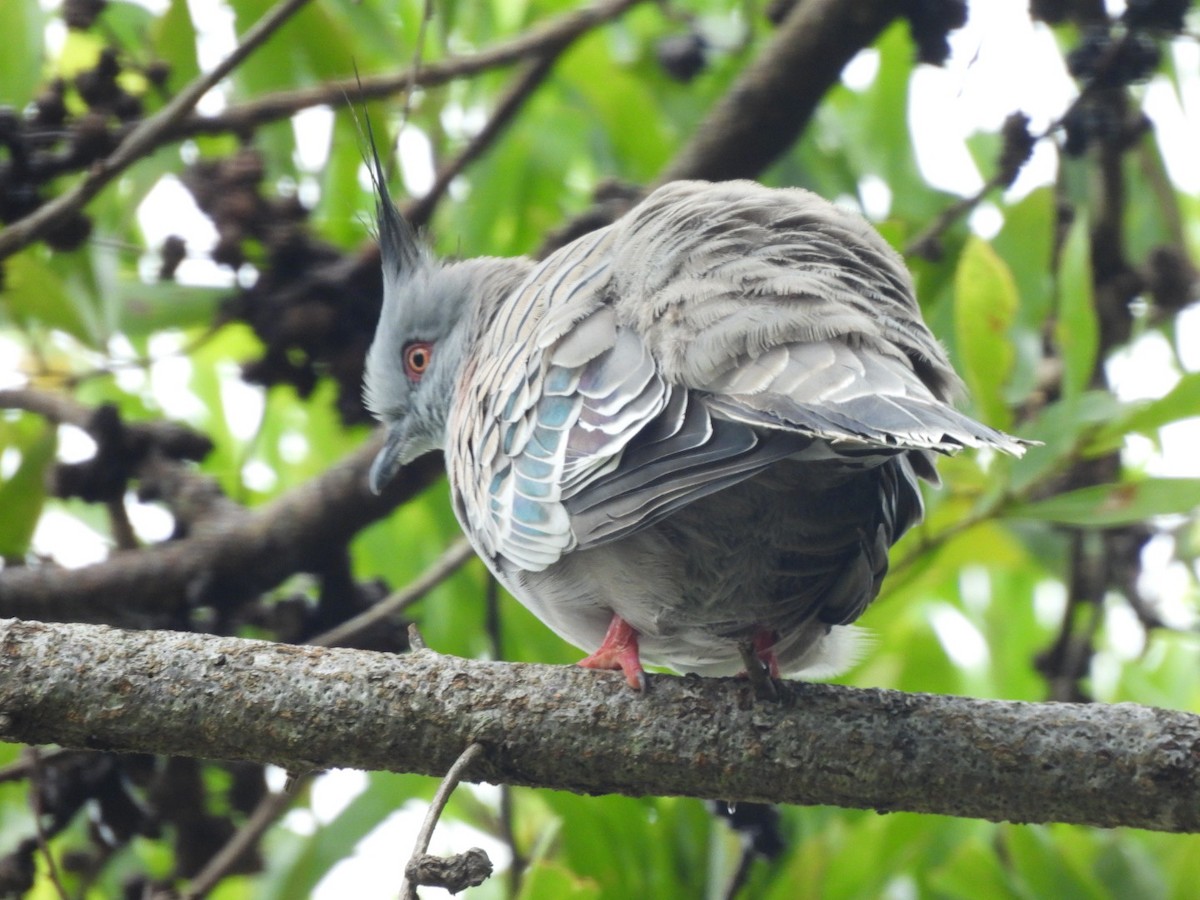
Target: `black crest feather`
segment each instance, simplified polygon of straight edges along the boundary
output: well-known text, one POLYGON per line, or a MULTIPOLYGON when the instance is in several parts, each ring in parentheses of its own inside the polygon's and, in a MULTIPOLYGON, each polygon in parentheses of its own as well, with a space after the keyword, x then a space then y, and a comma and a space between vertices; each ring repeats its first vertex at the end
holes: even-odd
POLYGON ((369 115, 363 109, 361 121, 365 124, 365 137, 370 154, 369 158, 364 156, 376 194, 377 229, 383 270, 386 277, 392 280, 403 280, 421 265, 423 253, 417 233, 397 209, 391 198, 369 115))

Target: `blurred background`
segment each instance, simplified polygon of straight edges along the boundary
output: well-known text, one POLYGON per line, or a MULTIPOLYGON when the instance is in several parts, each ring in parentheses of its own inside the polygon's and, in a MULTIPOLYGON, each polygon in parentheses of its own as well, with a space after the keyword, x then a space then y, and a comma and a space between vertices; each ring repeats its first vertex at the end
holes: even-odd
MULTIPOLYGON (((809 188, 866 214, 912 268, 924 313, 971 389, 963 408, 992 425, 1046 444, 1018 461, 971 453, 942 462, 943 487, 927 490, 927 521, 896 546, 884 592, 862 621, 876 639, 844 684, 1018 700, 1125 701, 1199 712, 1200 309, 1194 261, 1200 249, 1200 10, 1186 0, 858 3, 610 0, 590 6, 552 0, 311 0, 198 100, 115 166, 100 166, 201 74, 212 71, 271 6, 263 0, 3 0, 0 12, 0 454, 0 615, 310 641, 403 588, 434 564, 459 535, 436 460, 411 470, 398 494, 368 508, 354 486, 333 494, 323 514, 298 515, 304 490, 362 462, 372 427, 360 401, 361 366, 380 306, 372 197, 357 116, 371 116, 397 200, 442 256, 540 254, 611 220, 663 177, 744 177, 809 188), (288 554, 269 539, 287 526, 301 533, 288 554)), ((460 787, 433 842, 436 853, 483 845, 501 871, 468 897, 1193 897, 1200 872, 1198 837, 1058 825, 1032 826, 828 808, 739 809, 742 831, 697 800, 579 796, 550 791, 460 787)), ((393 897, 435 779, 344 770, 304 780, 290 799, 279 797, 285 774, 265 766, 0 746, 0 897, 141 897, 191 890, 217 898, 393 897)), ((342 641, 353 646, 402 652, 410 620, 442 654, 568 664, 580 657, 490 582, 472 558, 417 599, 342 641)))

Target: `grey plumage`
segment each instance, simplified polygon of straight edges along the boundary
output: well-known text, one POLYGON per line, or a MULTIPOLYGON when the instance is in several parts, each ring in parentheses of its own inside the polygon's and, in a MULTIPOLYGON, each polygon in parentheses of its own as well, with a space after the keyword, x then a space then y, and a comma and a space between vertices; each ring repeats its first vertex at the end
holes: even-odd
POLYGON ((632 685, 640 679, 639 657, 683 671, 725 675, 743 667, 739 645, 752 642, 761 659, 784 672, 831 673, 854 660, 849 626, 878 594, 890 547, 923 513, 916 477, 934 478, 935 454, 985 446, 1020 455, 1023 443, 970 419, 949 405, 960 384, 941 347, 924 326, 903 261, 864 220, 800 189, 771 190, 749 182, 667 184, 613 225, 584 236, 536 265, 524 259, 436 263, 392 207, 380 178, 380 233, 385 276, 384 308, 367 364, 366 397, 390 435, 371 475, 376 490, 405 462, 431 449, 445 449, 455 512, 479 554, 510 591, 562 637, 594 654, 588 665, 623 668, 632 685), (405 371, 405 354, 414 354, 424 371, 405 371))

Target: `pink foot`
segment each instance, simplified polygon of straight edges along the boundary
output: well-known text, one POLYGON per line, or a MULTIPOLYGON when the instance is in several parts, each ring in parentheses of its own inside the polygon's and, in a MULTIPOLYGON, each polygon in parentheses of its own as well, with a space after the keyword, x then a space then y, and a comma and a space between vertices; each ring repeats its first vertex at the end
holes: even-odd
POLYGON ((646 676, 640 662, 638 643, 638 633, 626 622, 615 613, 600 647, 597 651, 580 661, 578 665, 584 668, 618 670, 622 671, 628 684, 635 690, 644 691, 646 686, 646 676))
POLYGON ((759 628, 755 633, 752 639, 752 643, 754 654, 767 671, 770 677, 776 679, 780 678, 780 671, 777 657, 774 650, 774 646, 778 640, 778 635, 775 631, 759 628))

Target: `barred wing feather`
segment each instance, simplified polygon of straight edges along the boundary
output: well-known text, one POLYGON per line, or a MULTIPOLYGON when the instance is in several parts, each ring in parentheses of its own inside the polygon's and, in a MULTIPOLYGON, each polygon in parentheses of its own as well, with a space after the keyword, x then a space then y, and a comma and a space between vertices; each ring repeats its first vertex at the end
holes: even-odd
MULTIPOLYGON (((621 221, 570 244, 536 267, 521 287, 481 320, 477 358, 466 367, 450 423, 450 472, 459 511, 483 554, 521 569, 540 572, 569 552, 617 540, 708 494, 730 487, 786 457, 863 468, 905 453, 904 478, 934 477, 930 453, 984 445, 1019 454, 1023 444, 955 411, 947 402, 959 384, 942 349, 923 326, 904 265, 868 225, 802 191, 769 191, 746 181, 712 185, 682 182, 660 189, 621 221)), ((908 509, 896 516, 901 531, 920 510, 908 509)))

